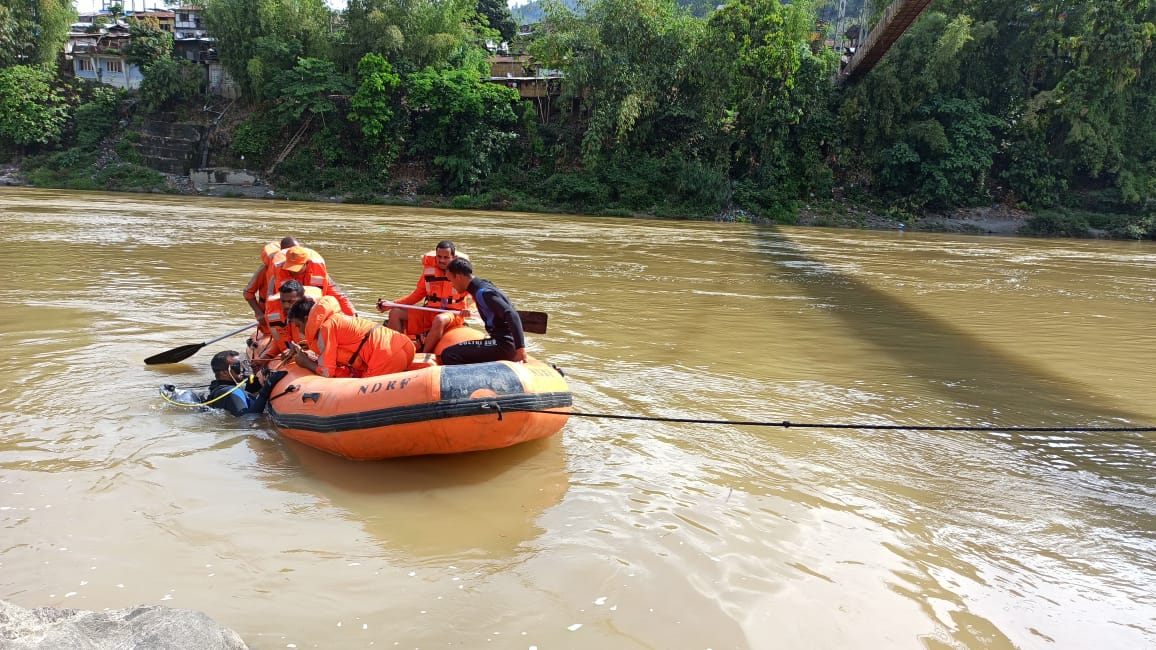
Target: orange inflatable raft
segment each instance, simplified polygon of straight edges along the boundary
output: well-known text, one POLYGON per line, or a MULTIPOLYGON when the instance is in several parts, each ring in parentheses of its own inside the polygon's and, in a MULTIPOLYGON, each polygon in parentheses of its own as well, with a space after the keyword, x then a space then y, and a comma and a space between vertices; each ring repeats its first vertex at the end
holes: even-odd
MULTIPOLYGON (((495 362, 453 366, 433 365, 433 355, 417 355, 411 369, 404 372, 369 378, 324 378, 290 363, 285 369, 289 373, 274 387, 267 410, 279 432, 290 439, 353 460, 374 460, 405 456, 458 453, 502 448, 556 434, 567 422, 573 399, 566 381, 557 369, 534 358, 525 363, 495 362)), ((442 347, 467 338, 477 338, 480 334, 468 327, 449 331, 442 347)))

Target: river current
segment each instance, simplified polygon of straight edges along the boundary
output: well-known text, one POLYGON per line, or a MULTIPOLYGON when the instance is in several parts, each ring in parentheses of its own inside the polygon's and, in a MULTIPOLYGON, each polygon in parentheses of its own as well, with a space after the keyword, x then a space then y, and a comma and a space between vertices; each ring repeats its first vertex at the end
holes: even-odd
POLYGON ((7 273, 0 332, 9 359, 0 389, 0 597, 26 607, 117 608, 149 603, 195 609, 238 631, 252 648, 596 648, 600 649, 939 648, 1143 648, 1156 644, 1156 434, 1081 430, 1156 426, 1156 247, 1151 243, 1027 239, 345 205, 0 189, 0 222, 7 273), (549 312, 548 333, 529 336, 529 352, 565 369, 579 413, 640 416, 654 421, 577 417, 550 439, 495 452, 366 463, 344 461, 282 438, 266 420, 181 410, 159 399, 162 384, 207 385, 209 357, 220 349, 243 349, 244 335, 209 346, 180 365, 144 366, 144 357, 213 338, 252 320, 241 293, 265 243, 292 234, 325 256, 331 274, 362 312, 413 290, 424 251, 449 238, 522 309, 549 312), (865 425, 991 427, 986 431, 874 429, 865 425), (793 427, 674 422, 663 419, 834 425, 793 427), (1019 427, 1060 427, 1064 432, 1014 431, 1019 427))

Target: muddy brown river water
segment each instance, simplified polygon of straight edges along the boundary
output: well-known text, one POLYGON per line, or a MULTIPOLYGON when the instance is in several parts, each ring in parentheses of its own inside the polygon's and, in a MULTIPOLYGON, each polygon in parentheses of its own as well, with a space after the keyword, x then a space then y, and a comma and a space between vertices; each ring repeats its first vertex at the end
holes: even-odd
POLYGON ((1148 243, 1024 239, 383 207, 0 189, 0 223, 6 272, 0 333, 8 361, 0 382, 0 597, 20 605, 99 609, 147 603, 197 609, 239 632, 252 648, 578 648, 617 649, 916 648, 1144 648, 1156 643, 1156 433, 1080 431, 1081 427, 1156 427, 1156 245, 1148 243), (318 250, 360 311, 410 292, 420 272, 419 255, 450 238, 522 309, 549 312, 549 332, 530 338, 529 351, 566 369, 578 411, 594 414, 760 422, 993 427, 977 432, 747 426, 575 417, 552 439, 497 452, 372 463, 346 462, 280 438, 266 421, 176 409, 157 397, 160 384, 205 385, 212 352, 244 345, 243 336, 212 345, 180 365, 144 366, 144 357, 236 329, 252 317, 240 294, 264 243, 289 233, 318 250), (1013 427, 1064 427, 1068 432, 1007 431, 1013 427))

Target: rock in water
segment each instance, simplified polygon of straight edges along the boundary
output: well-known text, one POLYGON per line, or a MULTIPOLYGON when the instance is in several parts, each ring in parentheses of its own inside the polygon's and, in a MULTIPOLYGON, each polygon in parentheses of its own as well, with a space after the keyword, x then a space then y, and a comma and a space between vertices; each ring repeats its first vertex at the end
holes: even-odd
POLYGON ((70 609, 41 608, 27 609, 0 599, 0 648, 7 650, 128 650, 247 650, 247 646, 236 632, 220 625, 200 611, 152 606, 94 611, 70 609))

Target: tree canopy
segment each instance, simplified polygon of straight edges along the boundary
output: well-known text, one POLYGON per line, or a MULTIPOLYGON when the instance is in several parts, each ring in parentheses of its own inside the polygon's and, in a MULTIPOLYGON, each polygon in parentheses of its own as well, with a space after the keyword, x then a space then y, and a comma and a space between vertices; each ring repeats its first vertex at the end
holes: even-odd
POLYGON ((17 65, 0 69, 0 139, 5 139, 19 145, 44 144, 59 141, 70 115, 70 107, 66 104, 64 95, 54 84, 54 74, 47 66, 17 65))
POLYGON ((48 64, 54 64, 62 52, 62 46, 66 39, 70 24, 76 20, 76 12, 72 0, 5 0, 0 5, 0 66, 48 64))

